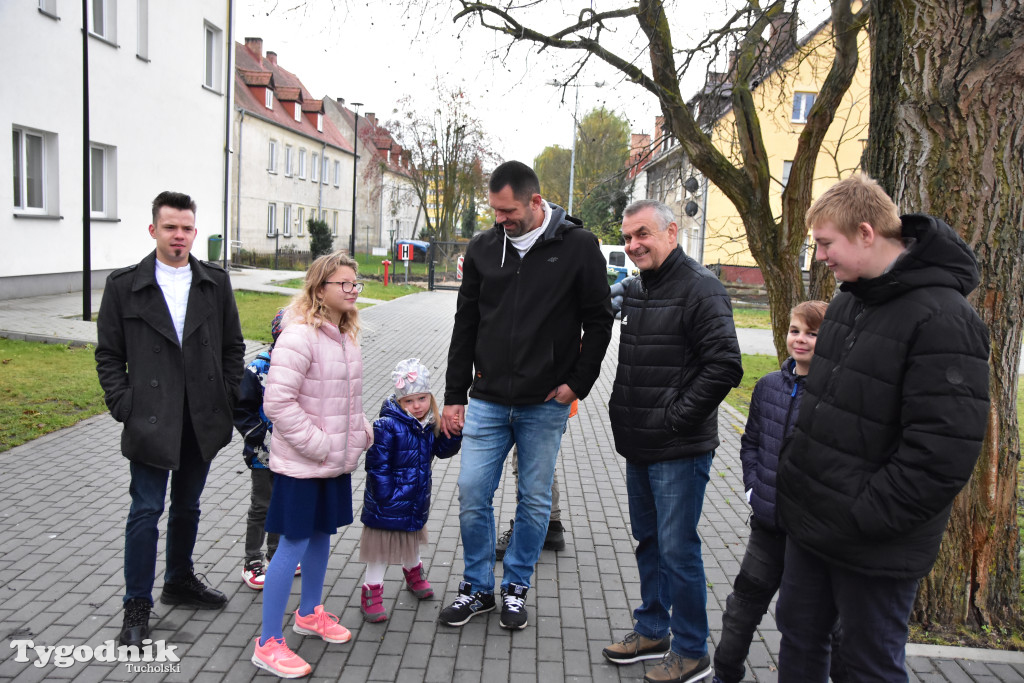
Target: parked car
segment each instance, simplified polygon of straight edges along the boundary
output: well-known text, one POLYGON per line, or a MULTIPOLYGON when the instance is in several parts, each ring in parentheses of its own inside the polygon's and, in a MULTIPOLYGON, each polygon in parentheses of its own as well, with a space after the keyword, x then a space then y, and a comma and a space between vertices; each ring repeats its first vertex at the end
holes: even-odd
POLYGON ((425 262, 430 245, 429 242, 420 240, 402 239, 395 242, 396 253, 395 256, 396 262, 398 259, 400 245, 407 244, 412 245, 412 261, 417 262, 425 262))

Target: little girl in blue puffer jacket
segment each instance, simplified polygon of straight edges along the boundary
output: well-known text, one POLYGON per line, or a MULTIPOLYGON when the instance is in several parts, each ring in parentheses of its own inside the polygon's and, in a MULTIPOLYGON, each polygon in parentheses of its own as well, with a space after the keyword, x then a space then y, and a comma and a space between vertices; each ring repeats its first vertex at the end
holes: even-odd
POLYGON ((379 418, 373 423, 374 443, 366 454, 365 467, 367 472, 361 521, 364 525, 360 542, 360 560, 368 565, 361 591, 361 610, 367 622, 380 622, 387 619, 387 612, 383 604, 383 579, 387 565, 401 563, 407 586, 420 600, 432 597, 433 591, 425 576, 420 555, 420 547, 428 541, 426 526, 430 508, 432 459, 452 457, 460 448, 461 436, 447 437, 440 433, 439 411, 429 385, 429 370, 414 357, 400 362, 392 373, 392 383, 396 391, 383 402, 379 418))

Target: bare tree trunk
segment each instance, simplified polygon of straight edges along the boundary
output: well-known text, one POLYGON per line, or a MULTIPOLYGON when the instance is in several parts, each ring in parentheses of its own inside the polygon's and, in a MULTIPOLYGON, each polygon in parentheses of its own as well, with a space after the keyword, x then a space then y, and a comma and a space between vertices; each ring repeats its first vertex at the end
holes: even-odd
POLYGON ((1016 512, 1020 447, 1016 408, 1024 294, 1024 110, 1018 97, 1024 86, 1024 6, 1020 0, 998 3, 971 0, 952 3, 942 0, 872 2, 871 32, 873 57, 869 172, 880 180, 904 212, 926 212, 938 216, 957 229, 978 256, 982 281, 970 299, 989 328, 992 350, 990 369, 991 408, 988 433, 973 477, 956 501, 937 564, 921 586, 913 618, 920 623, 1015 626, 1020 623, 1020 546, 1016 512))

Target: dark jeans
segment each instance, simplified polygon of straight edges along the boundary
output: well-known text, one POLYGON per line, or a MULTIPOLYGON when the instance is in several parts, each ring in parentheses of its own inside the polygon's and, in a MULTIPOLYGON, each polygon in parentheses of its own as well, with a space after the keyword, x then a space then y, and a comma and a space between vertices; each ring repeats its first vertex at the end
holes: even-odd
POLYGON ((265 532, 265 524, 272 491, 273 475, 269 469, 261 468, 252 468, 251 473, 251 489, 250 504, 247 516, 247 526, 245 542, 245 561, 262 560, 262 548, 265 537, 267 542, 267 561, 271 559, 276 551, 279 540, 279 534, 265 532))
MULTIPOLYGON (((768 527, 751 516, 750 523, 751 529, 744 557, 731 594, 727 598, 726 609, 722 619, 722 634, 714 653, 715 676, 725 683, 737 683, 742 680, 745 672, 744 666, 754 634, 780 586, 785 564, 786 537, 784 533, 768 527)), ((834 683, 844 683, 845 679, 838 654, 839 632, 838 623, 832 634, 832 653, 830 677, 834 683)))
POLYGON ((179 470, 170 471, 135 462, 130 463, 131 480, 129 490, 132 501, 126 525, 124 570, 126 589, 124 600, 143 598, 152 602, 159 532, 158 523, 164 507, 168 478, 170 478, 170 505, 167 522, 165 583, 179 582, 192 573, 191 557, 195 544, 200 514, 199 499, 204 487, 210 464, 203 461, 186 408, 186 419, 182 434, 179 470))
POLYGON ((823 683, 828 679, 830 654, 829 633, 838 615, 843 627, 843 663, 850 680, 905 683, 909 680, 905 667, 905 647, 908 635, 907 624, 917 591, 918 579, 897 579, 860 574, 824 561, 791 541, 786 546, 785 565, 776 613, 777 623, 782 636, 779 663, 779 683, 823 683))

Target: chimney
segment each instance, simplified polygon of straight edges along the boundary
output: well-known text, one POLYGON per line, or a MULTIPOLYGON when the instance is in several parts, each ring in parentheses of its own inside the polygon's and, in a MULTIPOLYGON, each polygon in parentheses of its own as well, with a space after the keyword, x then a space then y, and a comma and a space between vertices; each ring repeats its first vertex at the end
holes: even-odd
POLYGON ((344 106, 345 102, 345 99, 341 97, 337 97, 336 100, 339 105, 344 106))
POLYGON ((262 59, 262 50, 263 42, 261 37, 245 37, 245 45, 247 49, 255 55, 258 59, 262 59))
POLYGON ((795 13, 787 12, 782 12, 773 19, 771 23, 771 31, 769 39, 769 55, 776 55, 780 52, 785 53, 789 52, 796 44, 796 30, 797 18, 795 13))
POLYGON ((372 126, 376 127, 376 120, 374 112, 365 112, 364 116, 371 124, 372 126))
POLYGON ((273 51, 267 51, 266 56, 267 60, 272 64, 276 66, 278 64, 277 57, 277 53, 273 51))

